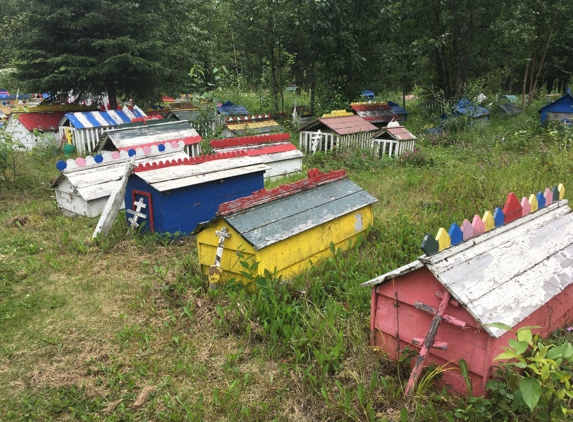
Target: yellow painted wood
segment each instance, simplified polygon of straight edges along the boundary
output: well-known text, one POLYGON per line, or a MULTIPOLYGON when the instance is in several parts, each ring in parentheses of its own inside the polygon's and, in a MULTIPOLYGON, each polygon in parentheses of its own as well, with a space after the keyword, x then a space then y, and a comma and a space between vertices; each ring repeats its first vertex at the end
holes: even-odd
POLYGON ((484 223, 484 232, 486 232, 492 230, 495 226, 495 222, 493 218, 493 216, 490 211, 486 211, 482 219, 484 223))
POLYGON ((325 114, 322 116, 323 118, 332 117, 337 117, 352 116, 355 114, 347 111, 343 109, 344 110, 334 110, 330 113, 325 114))
POLYGON ((275 121, 262 121, 260 122, 249 122, 229 125, 230 128, 240 130, 254 129, 258 128, 269 127, 279 126, 279 124, 275 121))
POLYGON ((438 231, 437 235, 435 238, 439 245, 439 251, 441 251, 450 247, 451 245, 451 241, 450 237, 448 233, 444 228, 440 228, 438 231))
POLYGON ((530 212, 532 213, 538 210, 538 202, 535 194, 531 194, 529 198, 530 206, 531 204, 530 212))
POLYGON ((236 251, 241 250, 245 260, 250 264, 260 262, 253 275, 264 275, 265 270, 287 279, 301 273, 321 259, 331 256, 330 243, 334 243, 335 247, 344 251, 355 244, 358 236, 364 234, 368 226, 373 224, 373 207, 369 205, 356 211, 281 241, 257 251, 231 227, 220 219, 197 235, 197 242, 199 261, 202 266, 204 274, 208 275, 209 268, 214 262, 219 239, 214 232, 223 225, 228 227, 231 237, 225 241, 221 264, 222 274, 221 281, 225 282, 232 278, 245 282, 249 279, 242 275, 240 271, 246 271, 239 261, 236 251))
POLYGON ((563 184, 559 184, 558 186, 559 196, 559 200, 562 200, 564 198, 565 188, 563 184))

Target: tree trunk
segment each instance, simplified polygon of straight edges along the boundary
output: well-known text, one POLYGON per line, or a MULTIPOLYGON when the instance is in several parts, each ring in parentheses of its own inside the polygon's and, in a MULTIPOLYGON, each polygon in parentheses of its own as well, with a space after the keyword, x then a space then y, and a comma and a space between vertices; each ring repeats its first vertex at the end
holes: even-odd
POLYGON ((270 49, 270 58, 271 70, 272 88, 272 92, 273 102, 275 113, 278 113, 279 109, 278 105, 277 82, 276 72, 275 53, 274 43, 271 40, 270 49))
POLYGON ((311 116, 314 116, 315 112, 315 77, 314 64, 313 62, 310 66, 310 106, 309 104, 310 109, 309 111, 311 116))
POLYGON ((282 60, 282 45, 279 38, 278 45, 278 59, 279 81, 280 89, 279 89, 281 101, 281 112, 284 112, 284 89, 285 89, 283 73, 282 60))
POLYGON ((115 82, 113 76, 108 76, 106 79, 106 86, 108 95, 109 103, 109 109, 112 110, 116 110, 117 108, 117 92, 115 82))

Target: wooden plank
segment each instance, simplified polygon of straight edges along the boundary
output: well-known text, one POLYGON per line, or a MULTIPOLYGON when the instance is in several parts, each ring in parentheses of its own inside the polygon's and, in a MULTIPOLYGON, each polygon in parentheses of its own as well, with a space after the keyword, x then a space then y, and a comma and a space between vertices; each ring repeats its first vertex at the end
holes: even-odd
POLYGON ((552 191, 548 188, 546 188, 544 193, 545 203, 546 206, 552 204, 553 200, 553 195, 552 191))
POLYGON ((524 216, 528 215, 531 211, 531 206, 528 199, 525 197, 523 197, 521 201, 522 212, 522 216, 524 216))
POLYGON ((474 237, 483 234, 485 231, 485 224, 479 215, 474 215, 472 222, 474 237))
POLYGON ((444 228, 440 228, 437 233, 436 240, 438 242, 439 246, 439 250, 441 251, 450 247, 451 245, 451 240, 449 235, 444 228))
POLYGON ((484 223, 484 231, 486 232, 491 230, 496 227, 495 226, 495 222, 493 217, 490 211, 486 211, 483 218, 482 219, 484 223))
POLYGON ((521 204, 518 199, 512 191, 508 196, 505 203, 503 210, 504 220, 504 224, 510 223, 518 218, 522 217, 523 213, 522 212, 522 208, 521 204))
POLYGON ((564 200, 565 188, 563 184, 559 184, 558 186, 559 196, 559 200, 564 200))
POLYGON ((452 223, 451 227, 450 225, 450 230, 448 230, 448 235, 450 236, 450 240, 451 246, 457 245, 459 243, 463 242, 464 238, 464 235, 460 226, 457 225, 457 223, 452 223))
POLYGON ((435 238, 430 234, 426 234, 423 239, 421 246, 421 248, 427 256, 433 255, 439 252, 439 245, 435 238))
POLYGON ((493 216, 495 227, 500 227, 504 225, 505 219, 504 213, 502 211, 498 206, 494 211, 494 215, 493 216))
POLYGON ((130 161, 125 163, 125 167, 122 179, 117 189, 111 194, 93 233, 92 239, 97 237, 99 235, 107 236, 112 226, 123 203, 125 195, 127 183, 130 174, 132 173, 135 166, 135 156, 130 161))
POLYGON ((545 198, 542 192, 538 192, 538 193, 536 196, 537 201, 538 205, 538 209, 541 209, 545 207, 546 205, 545 198))
POLYGON ((531 194, 529 198, 530 208, 531 213, 533 213, 538 210, 538 203, 536 195, 532 194, 531 194))
POLYGON ((472 224, 473 223, 470 223, 468 219, 465 219, 462 224, 461 229, 463 237, 463 241, 466 241, 473 237, 474 237, 474 228, 472 224))

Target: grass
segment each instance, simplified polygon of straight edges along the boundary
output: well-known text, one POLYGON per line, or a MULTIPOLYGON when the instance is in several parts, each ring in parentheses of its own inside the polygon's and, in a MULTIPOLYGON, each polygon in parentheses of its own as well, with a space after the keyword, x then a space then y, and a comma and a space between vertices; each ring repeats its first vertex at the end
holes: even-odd
MULTIPOLYGON (((461 408, 468 420, 495 420, 495 404, 482 404, 480 415, 465 402, 431 386, 431 373, 415 398, 407 401, 402 392, 410 370, 403 362, 394 362, 368 346, 370 293, 359 284, 417 258, 424 232, 432 232, 502 205, 511 190, 521 197, 561 182, 569 189, 572 168, 569 131, 539 129, 533 112, 511 119, 494 119, 489 127, 420 140, 422 158, 410 161, 376 159, 363 150, 306 157, 304 168, 318 167, 323 171, 345 167, 351 178, 380 200, 375 207, 375 224, 359 246, 343 254, 333 249, 332 256, 289 283, 259 278, 260 289, 254 294, 233 283, 220 291, 209 291, 198 267, 194 239, 128 235, 123 218, 117 220, 108 238, 90 241, 97 219, 61 217, 48 181, 57 176, 53 151, 17 155, 20 172, 13 188, 0 190, 0 421, 56 420, 279 421, 353 420, 358 421, 444 421, 461 408)), ((408 127, 418 134, 427 121, 411 118, 408 127)))

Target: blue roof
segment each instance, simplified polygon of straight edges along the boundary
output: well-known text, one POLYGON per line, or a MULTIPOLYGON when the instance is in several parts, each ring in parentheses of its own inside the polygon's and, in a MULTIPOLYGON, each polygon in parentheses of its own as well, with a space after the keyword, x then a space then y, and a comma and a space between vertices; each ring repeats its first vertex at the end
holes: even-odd
POLYGON ((391 101, 387 101, 388 104, 392 109, 394 113, 394 114, 403 115, 411 113, 405 109, 398 104, 391 101))
POLYGON ((573 97, 569 88, 563 96, 551 103, 541 108, 538 112, 541 114, 540 119, 541 123, 544 123, 547 119, 548 113, 552 112, 557 113, 569 113, 573 114, 573 97))
POLYGON ((491 113, 489 110, 476 104, 472 102, 467 99, 463 98, 458 103, 453 109, 452 112, 455 115, 465 115, 469 117, 474 117, 474 118, 478 117, 487 116, 491 113))
MULTIPOLYGON (((131 119, 122 111, 118 110, 111 110, 107 111, 101 111, 83 112, 67 113, 63 116, 69 120, 71 126, 77 129, 87 129, 97 127, 114 127, 124 123, 130 123, 131 119)), ((132 110, 137 117, 142 117, 138 115, 132 110)))
POLYGON ((229 101, 228 101, 218 106, 217 105, 217 109, 220 115, 249 115, 251 114, 244 106, 236 105, 229 101))
POLYGON ((365 97, 370 99, 374 99, 375 97, 375 93, 373 91, 369 90, 362 90, 361 93, 361 95, 365 97))

